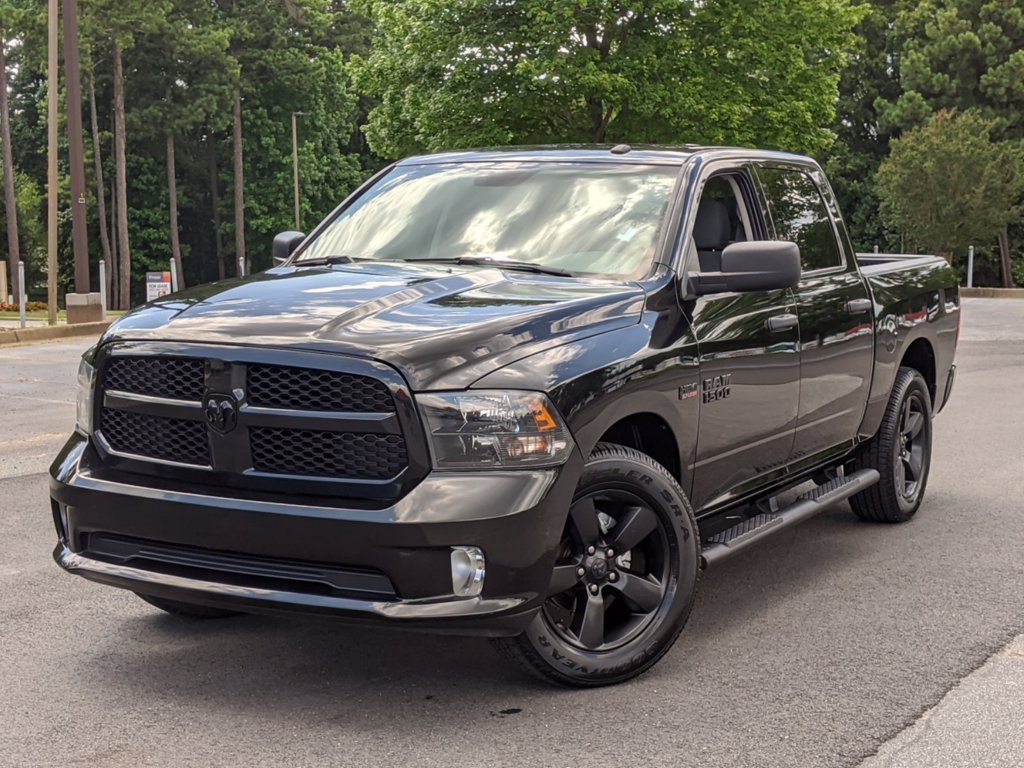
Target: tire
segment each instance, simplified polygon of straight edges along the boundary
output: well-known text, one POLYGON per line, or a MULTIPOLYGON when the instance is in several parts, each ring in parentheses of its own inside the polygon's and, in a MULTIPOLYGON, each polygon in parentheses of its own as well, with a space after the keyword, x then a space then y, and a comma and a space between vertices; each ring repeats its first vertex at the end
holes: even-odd
POLYGON ((239 612, 202 605, 183 602, 139 593, 135 593, 139 598, 153 606, 169 614, 190 619, 205 620, 231 617, 239 614, 239 612))
POLYGON ((526 631, 517 637, 492 640, 499 652, 542 680, 577 687, 593 687, 621 683, 650 669, 672 646, 687 621, 693 605, 700 566, 700 539, 691 506, 677 482, 666 469, 635 449, 613 444, 599 444, 587 461, 578 484, 552 574, 550 593, 526 631))
POLYGON ((932 409, 930 392, 922 375, 913 368, 900 367, 878 432, 867 444, 854 463, 855 469, 874 468, 880 473, 880 482, 852 497, 850 501, 854 513, 863 520, 874 522, 899 523, 909 521, 918 510, 924 497, 930 465, 932 441, 932 409))

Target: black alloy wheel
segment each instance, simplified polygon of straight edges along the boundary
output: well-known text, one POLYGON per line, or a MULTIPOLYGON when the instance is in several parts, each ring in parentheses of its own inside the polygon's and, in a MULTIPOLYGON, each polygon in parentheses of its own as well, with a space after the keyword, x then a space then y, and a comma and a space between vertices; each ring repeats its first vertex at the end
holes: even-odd
POLYGON ((932 443, 932 412, 930 391, 922 374, 913 368, 901 367, 898 371, 882 421, 877 433, 861 450, 852 464, 853 469, 873 468, 879 471, 880 479, 878 483, 851 498, 850 504, 856 515, 868 521, 897 523, 909 521, 915 514, 923 501, 930 466, 932 443))
POLYGON ((600 444, 589 458, 580 479, 556 555, 546 599, 524 635, 494 640, 497 648, 539 678, 572 686, 598 686, 622 682, 649 669, 669 650, 685 624, 693 604, 700 563, 699 538, 692 511, 682 489, 668 471, 644 454, 620 445, 600 444))
POLYGON ((928 409, 918 392, 911 392, 904 401, 900 417, 898 450, 893 452, 895 465, 896 489, 908 502, 913 503, 921 490, 926 468, 925 464, 930 445, 930 429, 928 409))
POLYGON ((542 609, 548 622, 568 642, 586 651, 602 651, 621 646, 637 636, 653 619, 664 602, 669 576, 669 549, 668 537, 657 515, 644 500, 629 490, 613 488, 588 493, 576 499, 569 511, 569 523, 553 573, 548 598, 542 609))

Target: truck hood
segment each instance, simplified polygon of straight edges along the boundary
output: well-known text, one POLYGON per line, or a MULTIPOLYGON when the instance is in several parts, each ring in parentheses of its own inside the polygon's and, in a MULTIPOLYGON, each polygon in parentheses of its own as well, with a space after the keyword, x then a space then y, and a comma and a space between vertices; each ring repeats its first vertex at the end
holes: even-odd
POLYGON ((637 283, 567 278, 476 267, 374 263, 327 267, 277 268, 240 280, 216 282, 184 291, 138 308, 111 325, 101 341, 152 341, 288 347, 347 354, 379 360, 400 369, 413 389, 463 388, 498 368, 552 346, 639 322, 645 293, 637 283))

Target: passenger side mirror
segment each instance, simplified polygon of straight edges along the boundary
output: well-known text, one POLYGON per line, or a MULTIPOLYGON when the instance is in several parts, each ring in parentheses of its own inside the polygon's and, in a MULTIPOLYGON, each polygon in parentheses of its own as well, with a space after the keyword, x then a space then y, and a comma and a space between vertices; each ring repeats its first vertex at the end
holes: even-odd
POLYGON ((694 295, 706 295, 725 292, 747 292, 773 290, 796 287, 801 277, 800 249, 795 243, 786 241, 749 241, 730 244, 721 252, 721 272, 696 272, 689 276, 689 292, 694 295))
POLYGON ((306 237, 304 233, 293 231, 286 231, 275 236, 272 246, 272 263, 274 267, 283 265, 290 257, 294 252, 298 246, 306 237))

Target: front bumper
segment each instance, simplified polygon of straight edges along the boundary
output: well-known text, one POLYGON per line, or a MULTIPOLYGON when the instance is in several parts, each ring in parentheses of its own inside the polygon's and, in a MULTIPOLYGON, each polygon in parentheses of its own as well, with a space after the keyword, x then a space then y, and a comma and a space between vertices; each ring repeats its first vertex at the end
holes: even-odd
POLYGON ((433 472, 391 507, 325 506, 323 498, 228 497, 211 488, 200 491, 153 478, 112 474, 101 465, 87 438, 75 434, 51 467, 51 495, 59 542, 53 556, 64 569, 94 581, 160 597, 243 611, 325 615, 350 621, 460 634, 511 635, 524 631, 543 599, 582 461, 577 452, 559 469, 493 472, 433 472), (487 570, 482 596, 458 599, 452 592, 450 558, 451 546, 478 545, 486 554, 487 570))

